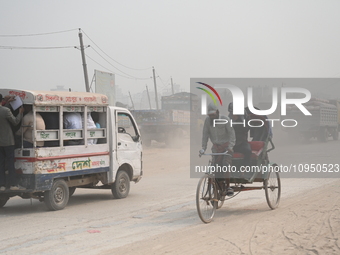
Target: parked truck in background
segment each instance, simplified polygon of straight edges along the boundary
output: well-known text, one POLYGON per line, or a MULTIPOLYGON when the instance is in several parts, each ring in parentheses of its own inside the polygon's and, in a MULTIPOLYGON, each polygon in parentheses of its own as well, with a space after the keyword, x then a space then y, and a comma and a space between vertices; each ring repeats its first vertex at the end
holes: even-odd
POLYGON ((180 146, 184 137, 189 133, 190 127, 190 118, 199 112, 199 104, 197 95, 185 92, 181 92, 168 96, 163 96, 161 100, 161 110, 133 110, 131 111, 140 129, 144 145, 150 147, 152 140, 164 143, 169 146, 180 146))
POLYGON ((312 115, 307 116, 302 113, 295 105, 293 106, 287 107, 287 115, 285 118, 289 119, 293 119, 297 121, 297 127, 286 127, 284 131, 287 131, 290 136, 296 139, 301 139, 308 140, 312 138, 317 138, 318 141, 326 142, 330 136, 335 140, 338 140, 340 127, 340 100, 328 100, 312 98, 308 103, 304 104, 306 108, 312 115))

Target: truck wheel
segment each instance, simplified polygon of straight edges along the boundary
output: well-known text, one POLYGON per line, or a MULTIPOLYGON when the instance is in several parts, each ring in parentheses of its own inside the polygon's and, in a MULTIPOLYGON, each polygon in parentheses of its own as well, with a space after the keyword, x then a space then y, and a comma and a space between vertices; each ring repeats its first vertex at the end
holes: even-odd
POLYGON ((128 175, 125 171, 118 171, 116 179, 112 186, 111 190, 113 195, 116 199, 126 198, 128 196, 130 188, 130 179, 128 175))
POLYGON ((52 190, 45 191, 44 194, 44 200, 45 204, 49 210, 53 211, 60 210, 66 207, 67 204, 69 199, 69 190, 68 186, 64 180, 60 179, 55 181, 54 182, 51 189, 52 190))
POLYGON ((6 204, 9 199, 9 197, 7 196, 1 196, 0 199, 0 208, 1 208, 6 204))
POLYGON ((328 136, 328 132, 326 128, 322 128, 319 130, 319 134, 317 138, 318 138, 318 141, 323 142, 327 142, 328 136))
POLYGON ((335 128, 332 134, 333 140, 338 140, 339 136, 339 130, 336 128, 335 128))

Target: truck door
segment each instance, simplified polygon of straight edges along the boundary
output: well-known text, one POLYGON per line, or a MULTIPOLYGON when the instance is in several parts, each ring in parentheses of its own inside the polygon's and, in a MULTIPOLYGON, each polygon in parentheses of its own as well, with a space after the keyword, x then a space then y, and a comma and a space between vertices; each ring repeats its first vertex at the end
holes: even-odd
POLYGON ((126 112, 117 111, 116 115, 117 141, 117 158, 119 165, 126 163, 130 164, 133 168, 133 176, 140 175, 142 165, 142 148, 140 135, 136 124, 134 120, 130 114, 126 112))

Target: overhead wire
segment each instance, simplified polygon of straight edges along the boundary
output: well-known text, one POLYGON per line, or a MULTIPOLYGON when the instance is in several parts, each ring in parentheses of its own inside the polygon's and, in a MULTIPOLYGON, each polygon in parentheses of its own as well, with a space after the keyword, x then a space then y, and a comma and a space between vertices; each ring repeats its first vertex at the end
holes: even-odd
POLYGON ((78 30, 78 28, 74 29, 66 30, 62 31, 50 32, 46 33, 30 34, 9 35, 0 35, 0 37, 19 37, 32 36, 36 36, 47 35, 61 33, 68 32, 76 30, 78 30))
POLYGON ((169 82, 170 78, 165 82, 168 84, 165 84, 163 80, 160 75, 159 75, 157 71, 156 70, 157 77, 155 78, 159 78, 161 81, 163 85, 163 89, 167 88, 169 85, 168 80, 169 82))
POLYGON ((112 64, 106 59, 96 50, 94 49, 96 48, 91 47, 89 47, 93 50, 102 58, 109 64, 120 72, 134 79, 141 80, 146 80, 151 78, 142 78, 136 77, 132 75, 126 73, 121 70, 112 64))
POLYGON ((142 68, 135 68, 129 67, 117 61, 111 57, 98 46, 84 31, 85 30, 81 30, 84 34, 93 44, 97 46, 100 51, 101 51, 108 57, 113 61, 118 64, 126 68, 133 70, 147 70, 152 69, 152 67, 142 68))
POLYGON ((59 46, 43 47, 30 47, 14 46, 0 46, 0 49, 12 49, 10 50, 17 49, 24 49, 22 50, 31 49, 60 49, 71 48, 75 48, 75 46, 59 46))
MULTIPOLYGON (((117 73, 109 69, 98 62, 91 57, 87 54, 85 54, 87 57, 97 64, 102 67, 106 70, 110 72, 115 74, 116 75, 126 78, 131 79, 138 80, 138 78, 125 76, 117 73)), ((144 78, 147 79, 152 79, 150 78, 144 78)))
MULTIPOLYGON (((132 68, 122 64, 111 57, 100 48, 84 31, 79 28, 75 28, 77 29, 74 29, 59 31, 44 33, 30 34, 8 35, 0 35, 0 37, 14 37, 33 36, 37 36, 48 35, 67 32, 78 30, 83 32, 92 43, 102 52, 109 58, 116 63, 126 68, 133 70, 148 70, 152 68, 152 67, 137 69, 139 68, 132 68)), ((125 75, 122 75, 107 68, 98 62, 96 61, 87 54, 85 54, 86 56, 94 62, 102 67, 106 70, 111 72, 119 76, 130 79, 141 80, 147 80, 153 77, 144 78, 136 77, 125 72, 116 67, 105 58, 93 47, 91 47, 94 51, 96 53, 115 69, 124 74, 125 75)), ((43 47, 39 47, 7 46, 0 46, 0 49, 7 49, 14 50, 12 49, 30 50, 37 49, 35 50, 42 49, 56 49, 75 48, 80 49, 76 46, 59 46, 43 47)))
MULTIPOLYGON (((76 46, 55 46, 43 47, 19 46, 0 46, 0 49, 12 49, 10 50, 17 49, 56 49, 73 48, 76 46)), ((70 29, 68 30, 59 31, 43 33, 30 34, 26 34, 8 35, 0 35, 0 37, 21 37, 34 36, 38 36, 55 34, 68 32, 73 31, 78 29, 70 29)))

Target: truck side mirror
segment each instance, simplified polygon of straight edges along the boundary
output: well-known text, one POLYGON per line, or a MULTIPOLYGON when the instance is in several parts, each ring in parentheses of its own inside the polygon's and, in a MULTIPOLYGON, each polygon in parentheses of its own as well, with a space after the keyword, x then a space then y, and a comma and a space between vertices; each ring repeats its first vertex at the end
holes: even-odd
POLYGON ((136 134, 138 135, 132 137, 132 138, 134 142, 138 142, 140 138, 140 135, 136 134))

